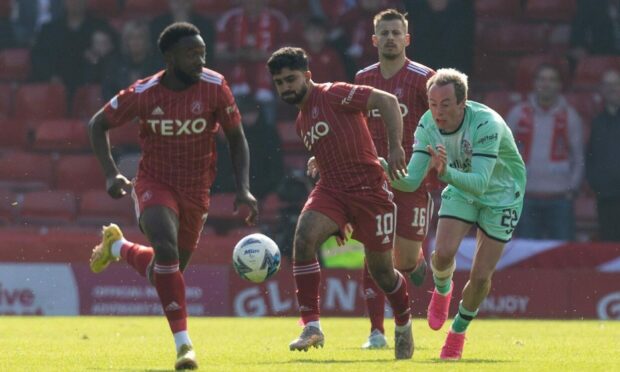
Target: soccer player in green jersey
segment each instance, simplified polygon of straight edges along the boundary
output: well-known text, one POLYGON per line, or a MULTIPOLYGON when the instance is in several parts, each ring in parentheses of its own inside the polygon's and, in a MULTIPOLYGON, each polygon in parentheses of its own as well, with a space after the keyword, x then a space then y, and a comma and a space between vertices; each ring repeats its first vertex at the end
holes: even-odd
POLYGON ((429 326, 438 331, 446 321, 453 288, 452 276, 455 269, 455 256, 461 242, 473 224, 477 225, 477 248, 470 274, 469 280, 464 287, 458 313, 455 317, 440 355, 441 359, 456 360, 461 358, 467 328, 490 289, 492 275, 501 256, 505 245, 511 238, 521 213, 526 180, 525 167, 510 130, 500 115, 485 105, 467 100, 467 75, 453 69, 441 69, 426 82, 429 110, 422 116, 414 136, 414 151, 409 163, 406 177, 391 182, 394 189, 411 192, 416 190, 430 168, 435 168, 441 180, 449 185, 443 190, 434 251, 431 258, 431 266, 435 287, 427 314, 429 326))

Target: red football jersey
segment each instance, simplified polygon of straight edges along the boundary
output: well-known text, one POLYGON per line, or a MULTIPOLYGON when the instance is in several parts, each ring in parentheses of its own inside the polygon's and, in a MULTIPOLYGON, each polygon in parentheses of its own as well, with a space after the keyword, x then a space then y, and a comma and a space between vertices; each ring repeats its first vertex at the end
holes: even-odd
POLYGON ((140 124, 140 141, 142 152, 137 177, 148 177, 168 185, 180 193, 204 203, 208 199, 209 189, 215 178, 217 157, 215 142, 215 136, 221 124, 225 128, 233 128, 241 124, 241 118, 233 96, 223 76, 217 72, 204 68, 199 82, 182 91, 172 91, 160 84, 164 71, 138 81, 112 98, 104 107, 104 112, 111 126, 115 127, 131 122, 140 124))
POLYGON ((319 185, 343 191, 356 192, 362 192, 375 189, 382 186, 385 178, 384 172, 378 161, 378 157, 369 132, 364 115, 367 109, 367 102, 372 91, 372 87, 342 83, 326 83, 315 85, 299 114, 296 121, 296 128, 305 146, 315 157, 320 170, 320 178, 319 185))
MULTIPOLYGON (((406 155, 406 161, 408 162, 413 152, 413 145, 414 133, 421 117, 428 109, 428 105, 426 89, 426 82, 436 72, 430 68, 407 59, 405 65, 395 75, 388 79, 383 78, 380 71, 379 62, 360 70, 356 75, 354 83, 368 85, 393 94, 398 98, 403 119, 403 145, 406 155)), ((368 125, 379 156, 386 158, 388 154, 388 141, 386 128, 377 109, 368 112, 368 125)))

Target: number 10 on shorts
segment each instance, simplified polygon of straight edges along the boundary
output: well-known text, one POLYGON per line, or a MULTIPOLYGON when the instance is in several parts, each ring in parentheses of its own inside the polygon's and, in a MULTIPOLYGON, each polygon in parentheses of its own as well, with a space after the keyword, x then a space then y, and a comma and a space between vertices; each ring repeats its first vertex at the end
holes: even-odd
POLYGON ((385 213, 387 214, 379 215, 375 216, 377 224, 376 236, 380 236, 385 235, 392 234, 394 230, 394 213, 385 213))

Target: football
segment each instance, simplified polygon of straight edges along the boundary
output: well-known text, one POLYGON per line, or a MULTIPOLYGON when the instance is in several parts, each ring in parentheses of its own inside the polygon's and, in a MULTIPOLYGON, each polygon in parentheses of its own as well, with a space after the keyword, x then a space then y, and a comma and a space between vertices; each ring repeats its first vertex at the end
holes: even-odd
POLYGON ((279 249, 277 245, 271 238, 259 233, 255 233, 244 237, 235 246, 232 259, 234 269, 242 278, 255 283, 260 283, 266 280, 272 276, 279 270, 281 258, 279 249))

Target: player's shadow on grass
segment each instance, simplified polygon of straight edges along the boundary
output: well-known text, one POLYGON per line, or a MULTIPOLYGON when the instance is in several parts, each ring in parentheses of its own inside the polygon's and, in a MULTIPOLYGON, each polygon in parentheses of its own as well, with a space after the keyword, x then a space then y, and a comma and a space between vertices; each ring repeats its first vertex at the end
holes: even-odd
POLYGON ((481 363, 495 364, 500 363, 507 363, 511 362, 510 360, 488 359, 463 359, 456 361, 449 361, 443 360, 439 358, 434 358, 424 361, 418 361, 418 363, 423 364, 454 364, 454 365, 458 364, 481 363))

